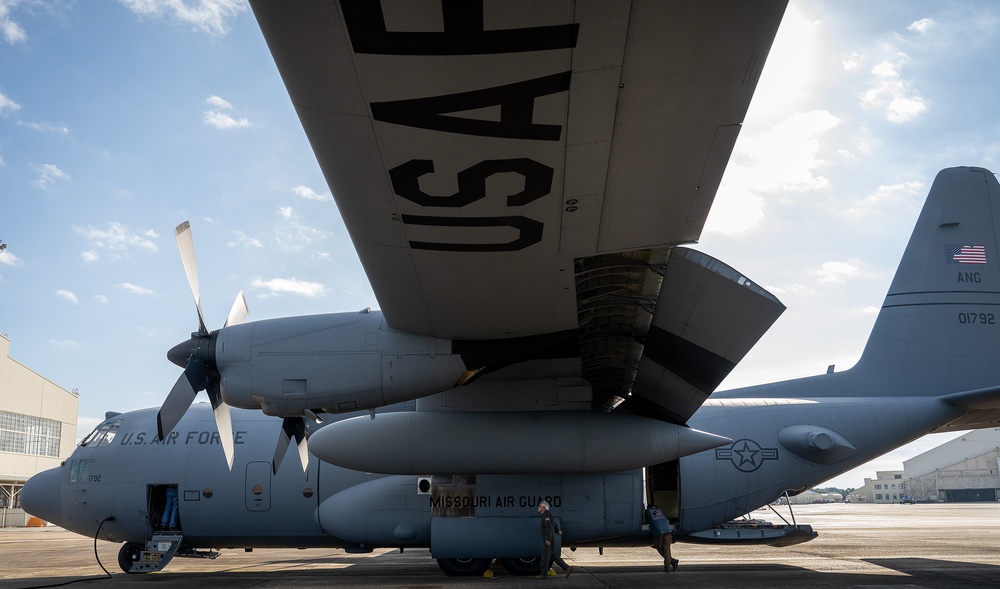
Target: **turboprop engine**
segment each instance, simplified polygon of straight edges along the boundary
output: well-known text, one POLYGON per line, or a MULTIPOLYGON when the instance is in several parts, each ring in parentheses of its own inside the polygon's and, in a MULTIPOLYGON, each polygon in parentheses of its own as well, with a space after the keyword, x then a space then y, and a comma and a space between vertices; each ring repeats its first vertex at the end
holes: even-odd
POLYGON ((360 312, 284 318, 247 323, 222 330, 212 337, 210 365, 216 368, 220 376, 226 402, 237 407, 262 410, 266 414, 287 416, 315 412, 339 413, 373 408, 414 399, 449 389, 459 384, 467 369, 460 356, 452 353, 451 341, 395 331, 386 325, 380 312, 365 310, 360 312))

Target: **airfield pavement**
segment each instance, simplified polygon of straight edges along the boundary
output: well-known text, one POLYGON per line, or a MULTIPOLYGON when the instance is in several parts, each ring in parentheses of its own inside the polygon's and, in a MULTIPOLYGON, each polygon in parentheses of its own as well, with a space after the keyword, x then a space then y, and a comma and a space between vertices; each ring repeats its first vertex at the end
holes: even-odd
MULTIPOLYGON (((813 526, 820 536, 809 542, 785 548, 758 546, 715 546, 675 543, 673 555, 681 560, 678 571, 666 574, 654 549, 607 548, 602 556, 596 547, 563 552, 563 557, 574 567, 572 576, 545 579, 511 576, 496 562, 491 569, 493 577, 447 577, 424 550, 385 550, 354 556, 335 549, 288 549, 224 550, 216 560, 176 558, 161 572, 127 576, 117 566, 118 545, 99 541, 96 552, 111 576, 106 576, 95 559, 93 540, 56 528, 0 528, 0 588, 23 589, 50 586, 86 579, 94 582, 74 583, 73 587, 102 586, 174 588, 259 587, 294 587, 298 589, 335 586, 381 588, 500 588, 545 586, 584 588, 686 587, 695 589, 822 588, 898 589, 1000 587, 1000 503, 898 505, 832 504, 796 506, 796 522, 813 526)), ((756 511, 753 517, 781 523, 772 511, 756 511)))

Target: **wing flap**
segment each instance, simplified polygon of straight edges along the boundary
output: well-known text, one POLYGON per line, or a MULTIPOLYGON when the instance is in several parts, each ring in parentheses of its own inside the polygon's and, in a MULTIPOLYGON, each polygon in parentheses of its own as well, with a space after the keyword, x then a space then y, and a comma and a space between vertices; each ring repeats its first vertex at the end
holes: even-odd
POLYGON ((630 397, 625 404, 632 411, 662 417, 678 423, 686 422, 780 315, 786 309, 775 297, 730 267, 708 255, 686 248, 674 248, 667 263, 662 285, 630 397))

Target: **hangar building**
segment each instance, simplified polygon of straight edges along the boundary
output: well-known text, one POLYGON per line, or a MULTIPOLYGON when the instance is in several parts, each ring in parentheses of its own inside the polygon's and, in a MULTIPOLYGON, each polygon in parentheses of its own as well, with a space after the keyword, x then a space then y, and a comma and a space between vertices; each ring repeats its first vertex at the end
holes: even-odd
POLYGON ((971 431, 915 457, 903 463, 910 495, 917 501, 941 501, 948 502, 993 501, 1000 500, 1000 428, 990 428, 971 431))
POLYGON ((0 333, 0 527, 25 525, 28 517, 19 507, 19 492, 25 481, 38 472, 55 467, 75 449, 79 395, 59 386, 9 357, 10 340, 6 335, 0 333))

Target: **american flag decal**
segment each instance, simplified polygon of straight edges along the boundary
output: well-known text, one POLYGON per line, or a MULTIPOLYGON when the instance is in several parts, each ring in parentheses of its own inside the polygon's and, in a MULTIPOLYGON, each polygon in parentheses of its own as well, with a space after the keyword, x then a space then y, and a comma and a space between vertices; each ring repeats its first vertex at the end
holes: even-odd
POLYGON ((987 264, 986 254, 984 245, 946 245, 947 256, 949 256, 948 261, 952 263, 973 264, 987 264))

